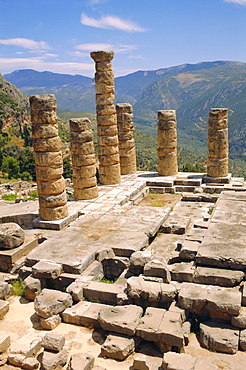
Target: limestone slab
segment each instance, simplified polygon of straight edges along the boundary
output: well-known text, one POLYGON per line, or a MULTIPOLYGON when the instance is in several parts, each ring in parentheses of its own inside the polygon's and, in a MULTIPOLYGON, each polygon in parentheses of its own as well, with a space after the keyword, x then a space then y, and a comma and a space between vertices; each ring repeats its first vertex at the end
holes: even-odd
POLYGON ((94 369, 94 358, 91 354, 87 353, 74 353, 76 354, 72 354, 71 358, 70 358, 67 370, 89 370, 94 369))
POLYGON ((203 284, 216 285, 224 287, 232 287, 239 284, 244 278, 244 272, 225 269, 214 268, 204 267, 197 267, 194 272, 194 277, 193 279, 194 283, 199 283, 203 284))
POLYGON ((157 335, 158 329, 163 319, 163 317, 166 311, 167 310, 159 308, 151 307, 147 307, 145 314, 140 320, 136 330, 136 335, 148 341, 157 341, 157 335))
POLYGON ((186 310, 193 311, 200 311, 205 305, 207 301, 207 290, 206 286, 199 285, 197 284, 187 283, 183 283, 179 292, 178 297, 178 305, 184 309, 186 310))
POLYGON ((204 324, 200 324, 200 341, 201 345, 208 349, 212 351, 233 354, 238 351, 239 341, 239 330, 232 327, 228 325, 220 323, 220 324, 213 322, 207 322, 204 324))
POLYGON ((196 359, 190 355, 188 354, 180 353, 182 354, 172 352, 168 352, 164 354, 163 359, 162 365, 164 370, 193 370, 195 365, 196 359))
POLYGON ((214 286, 209 286, 207 297, 207 300, 206 309, 210 311, 217 311, 229 314, 230 315, 238 315, 240 311, 241 305, 241 292, 238 290, 233 290, 229 288, 225 288, 214 286))
POLYGON ((103 308, 99 313, 98 319, 101 326, 104 330, 106 330, 128 335, 133 336, 139 323, 140 318, 142 317, 143 311, 141 307, 133 305, 129 305, 125 306, 119 306, 103 308))

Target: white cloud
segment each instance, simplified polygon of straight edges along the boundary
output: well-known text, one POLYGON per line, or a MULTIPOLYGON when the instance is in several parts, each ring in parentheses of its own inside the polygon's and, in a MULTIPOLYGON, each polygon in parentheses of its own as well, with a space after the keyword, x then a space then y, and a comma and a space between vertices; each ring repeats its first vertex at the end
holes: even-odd
POLYGON ((127 58, 132 59, 144 59, 143 55, 137 55, 133 56, 135 55, 131 55, 127 58))
POLYGON ((48 62, 41 58, 0 58, 1 73, 3 74, 11 72, 15 70, 26 69, 33 69, 39 71, 50 71, 56 73, 81 74, 87 76, 92 77, 94 72, 94 63, 87 63, 65 62, 48 62))
POLYGON ((224 0, 224 1, 232 3, 234 3, 242 5, 246 5, 246 0, 224 0))
POLYGON ((133 45, 117 45, 102 43, 87 43, 85 44, 79 44, 75 46, 75 49, 80 50, 89 51, 108 50, 112 50, 116 52, 114 53, 124 53, 130 51, 135 50, 136 47, 133 45))
POLYGON ((44 41, 37 41, 39 42, 30 39, 22 38, 14 38, 10 39, 0 39, 0 44, 3 45, 14 46, 18 46, 26 49, 33 50, 45 50, 50 49, 49 45, 44 41))
POLYGON ((128 20, 124 20, 115 16, 110 15, 106 16, 103 16, 99 19, 88 17, 85 13, 81 13, 81 24, 97 28, 110 29, 116 29, 128 32, 144 32, 145 30, 134 22, 128 20))
POLYGON ((80 50, 92 51, 95 50, 108 50, 112 48, 112 46, 111 44, 103 43, 86 43, 84 44, 80 44, 75 46, 75 49, 80 50))

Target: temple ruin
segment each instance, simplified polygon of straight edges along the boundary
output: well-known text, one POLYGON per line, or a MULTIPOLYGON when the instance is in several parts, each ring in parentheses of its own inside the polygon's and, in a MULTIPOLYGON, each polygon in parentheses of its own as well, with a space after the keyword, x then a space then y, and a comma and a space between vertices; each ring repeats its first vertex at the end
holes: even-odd
MULTIPOLYGON (((246 264, 245 231, 246 220, 243 210, 246 205, 246 183, 244 179, 232 177, 228 172, 228 113, 226 108, 212 108, 209 113, 208 132, 208 173, 192 173, 178 172, 177 151, 176 110, 158 110, 158 172, 136 171, 136 153, 133 135, 133 107, 127 103, 114 104, 114 88, 112 66, 113 52, 102 51, 90 53, 96 64, 96 94, 100 184, 96 179, 96 161, 90 120, 86 118, 70 119, 71 147, 74 197, 67 198, 66 190, 71 190, 72 184, 63 180, 61 147, 55 110, 56 104, 54 95, 34 96, 30 98, 39 201, 2 205, 0 219, 0 334, 1 361, 18 368, 31 369, 106 370, 110 369, 189 370, 207 369, 218 370, 225 365, 228 370, 244 370, 246 345, 246 264), (10 300, 13 281, 23 280, 24 298, 10 300), (27 323, 11 317, 10 306, 15 303, 18 307, 18 314, 23 321, 27 306, 32 315, 27 323), (40 217, 46 221, 42 224, 36 221, 40 217), (5 329, 14 327, 13 334, 5 329), (63 224, 61 218, 67 218, 63 224)), ((6 187, 0 186, 0 193, 20 188, 20 184, 6 187)))

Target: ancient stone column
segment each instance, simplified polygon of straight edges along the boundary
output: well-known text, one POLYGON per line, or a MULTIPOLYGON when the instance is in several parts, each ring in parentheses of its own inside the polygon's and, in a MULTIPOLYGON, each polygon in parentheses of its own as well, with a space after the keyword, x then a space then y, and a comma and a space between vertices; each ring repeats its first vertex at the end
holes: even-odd
POLYGON ((170 176, 178 174, 177 151, 177 141, 176 118, 176 110, 159 110, 158 113, 158 174, 164 176, 170 176))
POLYGON ((96 101, 98 144, 99 165, 100 181, 102 184, 111 185, 120 183, 120 166, 118 142, 116 111, 114 104, 114 77, 111 60, 114 58, 114 51, 97 51, 90 54, 92 59, 96 62, 96 71, 95 75, 96 89, 96 101))
POLYGON ((228 176, 228 112, 227 108, 214 108, 210 110, 209 114, 208 127, 208 156, 207 171, 207 175, 211 177, 224 177, 228 176))
POLYGON ((119 143, 119 148, 120 160, 121 174, 123 175, 136 173, 136 154, 135 143, 133 135, 133 121, 132 106, 127 103, 116 104, 117 120, 118 133, 119 143))
POLYGON ((93 133, 91 127, 91 121, 87 118, 75 118, 69 120, 70 126, 70 132, 71 154, 72 159, 73 171, 74 194, 75 198, 83 200, 96 198, 98 196, 98 192, 96 174, 96 159, 94 149, 93 137, 93 133))
POLYGON ((62 177, 63 171, 63 161, 61 149, 61 141, 58 135, 58 126, 56 112, 56 100, 55 95, 51 94, 45 95, 34 95, 30 97, 31 116, 33 137, 34 158, 35 158, 37 184, 39 196, 39 211, 40 217, 44 220, 50 221, 64 218, 68 216, 67 198, 64 178, 62 177))

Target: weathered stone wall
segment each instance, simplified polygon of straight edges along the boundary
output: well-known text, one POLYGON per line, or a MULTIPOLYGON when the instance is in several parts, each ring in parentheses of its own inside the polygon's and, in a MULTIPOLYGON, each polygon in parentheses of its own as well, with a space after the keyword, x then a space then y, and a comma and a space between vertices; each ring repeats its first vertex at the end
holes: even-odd
POLYGON ((109 185, 120 183, 120 165, 118 141, 116 110, 114 104, 114 77, 111 60, 114 58, 114 51, 97 51, 90 54, 91 58, 95 61, 96 65, 95 81, 96 83, 96 104, 97 120, 98 142, 99 165, 100 181, 102 184, 109 185))
POLYGON ((207 175, 211 177, 224 177, 228 176, 228 112, 227 108, 212 108, 209 113, 208 128, 208 156, 207 171, 207 175))
POLYGON ((58 126, 56 112, 56 100, 55 95, 51 94, 45 95, 34 95, 30 97, 31 116, 33 137, 33 144, 36 169, 37 184, 39 196, 39 213, 41 218, 48 221, 60 219, 68 216, 67 198, 64 178, 62 177, 63 171, 63 161, 61 149, 61 141, 58 135, 58 126))
POLYGON ((119 148, 120 160, 121 174, 124 175, 128 174, 132 174, 136 172, 136 154, 135 143, 133 135, 133 120, 132 107, 129 103, 116 104, 117 120, 118 133, 119 143, 119 148))
POLYGON ((73 171, 74 195, 76 199, 92 199, 98 197, 98 192, 96 174, 96 159, 94 149, 93 137, 93 133, 91 127, 91 121, 87 118, 77 118, 73 119, 70 119, 70 132, 71 152, 73 171))
POLYGON ((177 151, 177 141, 176 118, 176 110, 159 110, 158 113, 158 174, 164 176, 170 176, 178 174, 177 151))

